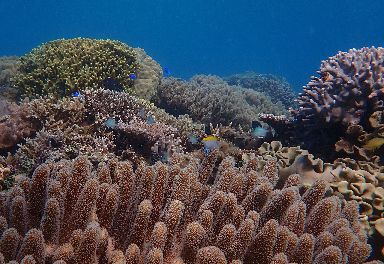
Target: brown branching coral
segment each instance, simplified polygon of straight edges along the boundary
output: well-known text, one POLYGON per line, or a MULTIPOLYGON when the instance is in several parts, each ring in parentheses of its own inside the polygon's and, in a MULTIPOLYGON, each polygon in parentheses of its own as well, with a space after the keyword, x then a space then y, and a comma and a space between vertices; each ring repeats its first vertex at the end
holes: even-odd
POLYGON ((360 159, 367 153, 358 153, 364 143, 373 138, 381 135, 378 129, 383 126, 381 121, 377 124, 377 120, 384 108, 383 102, 384 98, 384 80, 383 76, 384 62, 384 48, 372 48, 352 49, 347 52, 340 52, 336 55, 322 62, 319 72, 320 77, 313 77, 298 98, 299 108, 292 112, 297 121, 297 125, 300 129, 301 133, 300 137, 306 148, 310 149, 314 154, 319 154, 334 160, 336 155, 330 155, 334 149, 334 144, 338 141, 337 148, 355 156, 360 159), (346 131, 357 124, 368 134, 375 132, 370 136, 357 139, 351 135, 347 135, 346 131))
POLYGON ((175 115, 184 114, 188 114, 195 121, 207 124, 211 123, 227 125, 231 123, 236 126, 240 125, 246 129, 250 128, 252 121, 257 120, 257 114, 261 112, 280 114, 285 112, 284 107, 280 104, 273 104, 270 98, 266 95, 249 89, 245 89, 237 86, 230 86, 224 81, 218 77, 212 76, 196 75, 188 82, 170 78, 163 79, 161 84, 158 89, 157 99, 155 101, 156 105, 175 115))
POLYGON ((268 95, 271 99, 274 104, 280 102, 284 105, 286 109, 294 106, 294 100, 296 96, 292 89, 290 85, 284 78, 280 77, 270 74, 260 74, 253 72, 244 72, 246 73, 236 74, 224 78, 228 84, 233 85, 237 85, 245 88, 254 90, 262 93, 268 95))
POLYGON ((32 258, 38 263, 51 263, 58 261, 69 263, 277 263, 283 262, 316 263, 364 263, 370 252, 370 247, 366 242, 366 236, 358 223, 358 208, 355 202, 345 202, 336 196, 326 197, 327 184, 320 179, 310 189, 302 189, 301 181, 278 189, 275 184, 279 176, 275 161, 258 166, 256 157, 237 169, 231 156, 226 157, 217 168, 210 156, 204 160, 188 155, 179 155, 174 157, 169 165, 158 163, 152 166, 140 165, 135 172, 129 162, 116 162, 101 163, 95 172, 86 157, 79 157, 75 160, 43 164, 36 169, 32 179, 21 179, 10 191, 1 193, 0 206, 1 219, 5 221, 0 244, 0 251, 6 261, 32 258))

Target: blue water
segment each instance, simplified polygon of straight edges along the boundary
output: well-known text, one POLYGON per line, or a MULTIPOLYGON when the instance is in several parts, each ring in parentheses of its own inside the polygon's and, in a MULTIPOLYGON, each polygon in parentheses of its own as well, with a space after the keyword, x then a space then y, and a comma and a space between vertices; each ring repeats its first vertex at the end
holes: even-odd
POLYGON ((384 22, 383 18, 384 0, 264 0, 238 0, 234 1, 222 0, 139 0, 135 1, 123 0, 62 1, 48 0, 0 0, 0 19, 1 23, 0 46, 0 55, 21 55, 43 42, 59 38, 85 37, 118 39, 132 46, 142 47, 156 60, 171 70, 173 75, 186 78, 198 73, 215 74, 223 76, 248 70, 264 73, 271 73, 284 76, 297 89, 304 85, 319 67, 321 61, 341 50, 366 46, 384 46, 384 22))

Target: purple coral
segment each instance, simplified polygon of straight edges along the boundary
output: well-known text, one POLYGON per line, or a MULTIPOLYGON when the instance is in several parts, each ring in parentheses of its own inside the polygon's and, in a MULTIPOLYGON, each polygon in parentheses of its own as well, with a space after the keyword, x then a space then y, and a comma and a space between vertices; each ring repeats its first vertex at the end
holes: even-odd
POLYGON ((300 108, 296 111, 294 111, 296 118, 303 120, 312 119, 321 119, 327 122, 337 123, 340 122, 344 125, 355 124, 364 124, 374 111, 383 110, 384 105, 383 101, 384 87, 384 49, 373 47, 369 48, 366 47, 358 50, 352 49, 347 52, 340 52, 335 56, 328 59, 322 62, 319 73, 321 77, 312 77, 310 82, 304 88, 304 92, 299 95, 298 101, 300 108))
POLYGON ((347 52, 340 52, 335 56, 329 58, 322 62, 319 72, 319 77, 311 77, 310 81, 299 96, 297 101, 299 105, 298 109, 291 111, 296 120, 296 127, 301 131, 298 135, 302 144, 313 153, 319 154, 330 159, 334 158, 338 155, 330 155, 335 150, 334 146, 336 142, 347 136, 348 128, 352 125, 360 125, 364 131, 371 133, 374 129, 370 121, 376 113, 383 111, 384 107, 384 49, 372 47, 370 48, 365 47, 361 49, 352 49, 347 52))

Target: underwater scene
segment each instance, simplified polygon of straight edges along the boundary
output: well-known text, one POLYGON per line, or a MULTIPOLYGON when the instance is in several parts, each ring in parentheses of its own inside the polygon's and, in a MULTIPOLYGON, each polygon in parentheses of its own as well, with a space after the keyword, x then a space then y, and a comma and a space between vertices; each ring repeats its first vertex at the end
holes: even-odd
POLYGON ((2 21, 0 40, 0 264, 312 264, 384 264, 384 42, 383 1, 331 0, 296 1, 256 0, 135 1, 127 0, 95 1, 0 0, 0 17, 2 21))

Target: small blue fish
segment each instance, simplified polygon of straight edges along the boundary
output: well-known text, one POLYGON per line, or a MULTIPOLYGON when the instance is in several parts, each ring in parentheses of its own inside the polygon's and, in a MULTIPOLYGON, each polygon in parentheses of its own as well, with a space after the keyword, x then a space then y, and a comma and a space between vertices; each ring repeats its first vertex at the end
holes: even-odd
POLYGON ((194 145, 199 143, 197 142, 199 142, 197 137, 195 136, 197 135, 190 134, 189 136, 188 134, 188 139, 191 144, 194 145))
POLYGON ((251 135, 255 138, 265 138, 267 136, 268 130, 262 127, 254 127, 256 128, 252 128, 251 135))
POLYGON ((130 75, 129 73, 129 78, 133 80, 135 80, 137 77, 137 75, 133 73, 131 73, 130 75))
POLYGON ((169 68, 167 67, 163 67, 163 73, 164 77, 168 77, 172 74, 169 68))
POLYGON ((145 117, 145 112, 144 108, 140 108, 138 111, 138 115, 142 118, 144 119, 145 117))
POLYGON ((154 124, 155 122, 155 120, 153 116, 151 115, 150 114, 147 118, 146 123, 149 124, 154 124))
POLYGON ((105 126, 112 129, 116 127, 117 124, 115 119, 113 118, 108 118, 104 123, 105 126))
POLYGON ((75 97, 79 97, 80 96, 80 92, 78 91, 76 91, 72 93, 72 96, 75 97))

